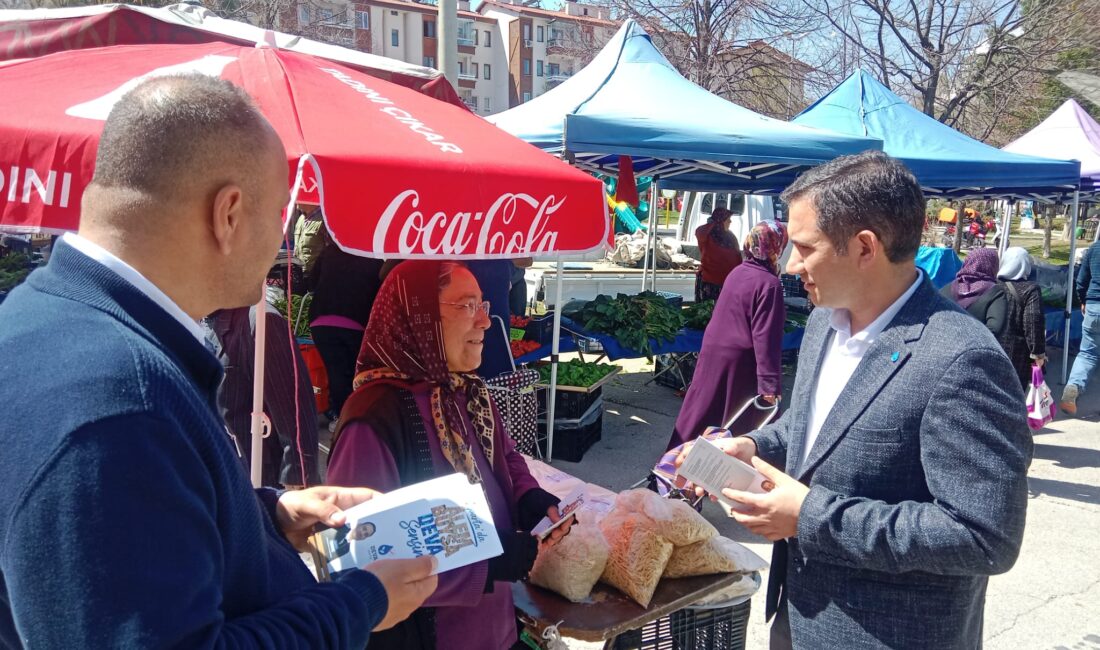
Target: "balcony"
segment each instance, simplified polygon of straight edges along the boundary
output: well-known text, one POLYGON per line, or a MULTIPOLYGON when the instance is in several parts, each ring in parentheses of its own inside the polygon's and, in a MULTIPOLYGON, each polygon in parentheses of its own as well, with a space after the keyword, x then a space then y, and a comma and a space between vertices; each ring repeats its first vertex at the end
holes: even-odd
POLYGON ((459 79, 466 80, 476 81, 479 77, 468 70, 460 69, 457 75, 459 79))
POLYGON ((549 84, 559 84, 569 79, 575 73, 571 72, 559 72, 546 75, 546 82, 549 84))

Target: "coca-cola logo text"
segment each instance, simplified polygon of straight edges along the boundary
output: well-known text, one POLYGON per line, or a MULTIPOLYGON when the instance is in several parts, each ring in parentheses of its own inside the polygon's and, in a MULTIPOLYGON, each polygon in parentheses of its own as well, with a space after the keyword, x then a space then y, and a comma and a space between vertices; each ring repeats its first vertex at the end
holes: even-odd
POLYGON ((385 250, 393 248, 386 245, 392 229, 397 229, 398 255, 416 254, 445 256, 476 255, 531 255, 550 252, 555 249, 559 231, 549 229, 550 217, 562 207, 566 199, 550 195, 541 200, 524 193, 501 194, 485 212, 457 212, 450 216, 440 210, 431 214, 420 208, 420 194, 414 190, 404 190, 391 201, 382 214, 374 235, 374 250, 385 250))

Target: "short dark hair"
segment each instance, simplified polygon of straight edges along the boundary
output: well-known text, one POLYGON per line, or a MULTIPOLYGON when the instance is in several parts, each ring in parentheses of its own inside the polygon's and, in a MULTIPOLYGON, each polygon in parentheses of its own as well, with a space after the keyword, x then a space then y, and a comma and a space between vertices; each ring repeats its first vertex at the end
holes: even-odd
POLYGON ((246 93, 229 81, 201 74, 187 74, 152 78, 139 84, 122 96, 109 114, 100 137, 93 180, 97 186, 137 190, 159 199, 174 198, 196 189, 196 182, 209 181, 225 169, 256 159, 265 149, 263 145, 269 125, 246 93))
POLYGON ((919 247, 925 222, 925 199, 919 183, 910 170, 901 162, 879 151, 868 151, 855 155, 841 157, 807 171, 782 193, 781 198, 787 204, 807 198, 811 201, 817 215, 817 225, 840 254, 846 253, 847 242, 857 233, 865 229, 873 232, 883 244, 887 258, 894 264, 913 259, 919 247))

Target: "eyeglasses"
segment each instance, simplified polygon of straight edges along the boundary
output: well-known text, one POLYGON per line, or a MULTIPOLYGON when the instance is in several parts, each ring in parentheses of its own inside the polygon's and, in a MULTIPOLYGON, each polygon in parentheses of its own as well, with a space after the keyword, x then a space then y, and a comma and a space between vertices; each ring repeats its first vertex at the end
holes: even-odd
POLYGON ((467 316, 473 318, 479 311, 485 315, 488 316, 490 312, 490 305, 489 301, 483 301, 479 302, 471 301, 460 303, 440 301, 440 304, 462 308, 465 312, 467 316))

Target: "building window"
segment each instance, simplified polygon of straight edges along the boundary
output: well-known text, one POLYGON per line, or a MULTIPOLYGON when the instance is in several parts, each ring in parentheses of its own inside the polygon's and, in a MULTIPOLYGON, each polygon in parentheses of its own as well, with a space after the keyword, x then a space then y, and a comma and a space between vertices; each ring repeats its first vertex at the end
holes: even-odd
POLYGON ((479 31, 475 29, 473 30, 474 44, 475 46, 479 45, 479 31))
POLYGON ((370 30, 370 15, 369 11, 357 11, 355 12, 356 28, 364 30, 370 30))
POLYGON ((398 11, 394 10, 391 10, 391 16, 399 16, 399 15, 398 11))
POLYGON ((471 96, 469 104, 470 108, 474 111, 478 111, 478 96, 471 96))
POLYGON ((522 59, 522 74, 525 76, 531 76, 531 63, 530 59, 522 59))
POLYGON ((487 47, 491 47, 492 40, 491 37, 491 32, 488 30, 484 30, 484 37, 485 43, 483 44, 487 47))
POLYGON ((584 16, 588 16, 589 14, 589 12, 587 8, 583 8, 583 14, 584 16))
POLYGON ((523 38, 526 42, 531 40, 531 24, 524 24, 522 28, 523 38))
POLYGON ((483 103, 483 110, 487 113, 492 112, 491 105, 491 97, 485 97, 483 103))
POLYGON ((522 100, 523 102, 527 102, 531 101, 532 97, 532 96, 530 92, 524 92, 522 95, 522 100))
POLYGON ((424 33, 424 37, 432 38, 436 38, 436 25, 435 21, 425 20, 423 24, 424 33))
POLYGON ((545 30, 543 26, 538 26, 536 31, 537 37, 537 42, 544 42, 545 34, 545 30))
POLYGON ((300 4, 298 7, 298 21, 301 26, 308 26, 310 23, 310 6, 307 4, 300 4))
POLYGON ((436 67, 435 60, 435 56, 423 56, 423 64, 425 67, 434 68, 436 67))
POLYGON ((547 74, 552 77, 560 75, 560 65, 556 63, 549 63, 548 66, 547 74))
POLYGON ((479 77, 479 64, 475 62, 471 64, 472 77, 475 79, 479 77))
POLYGON ((391 46, 398 47, 400 43, 399 34, 399 29, 391 29, 391 46))
POLYGON ((540 77, 544 76, 544 65, 542 60, 536 60, 536 75, 540 77))
POLYGON ((318 9, 319 18, 320 22, 325 23, 331 22, 335 15, 333 9, 322 8, 318 9))
POLYGON ((491 79, 491 65, 487 63, 482 65, 483 71, 483 76, 486 81, 491 79))

